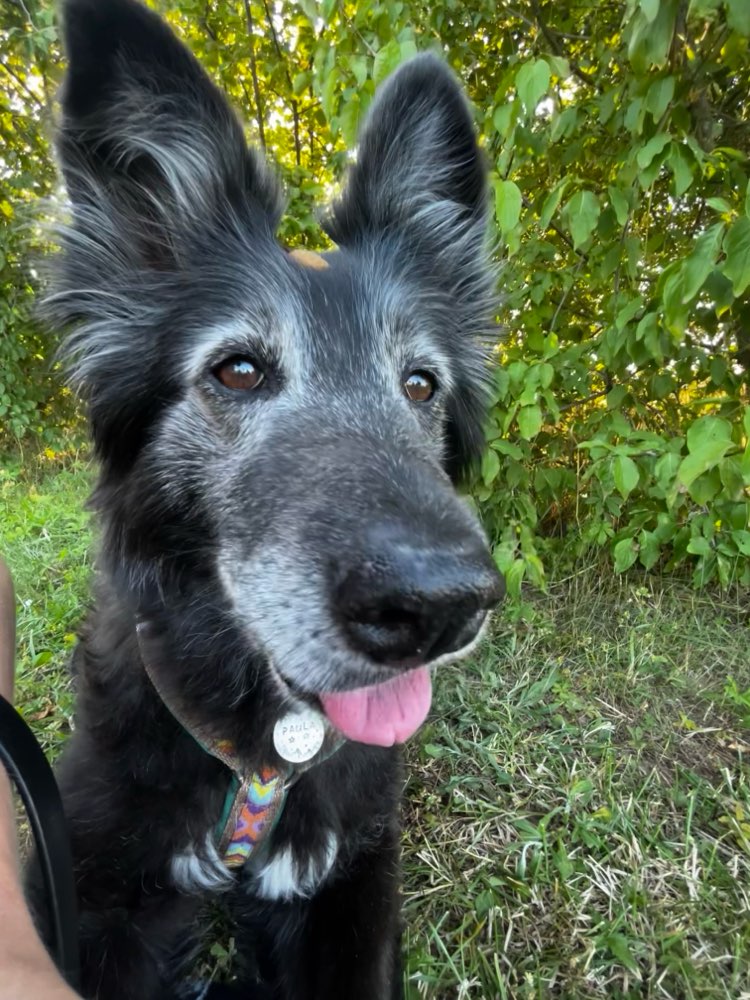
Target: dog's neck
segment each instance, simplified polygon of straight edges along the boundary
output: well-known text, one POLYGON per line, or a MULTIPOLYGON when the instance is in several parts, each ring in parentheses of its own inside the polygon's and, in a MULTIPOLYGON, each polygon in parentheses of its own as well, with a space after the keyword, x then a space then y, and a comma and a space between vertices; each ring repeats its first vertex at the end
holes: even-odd
POLYGON ((258 768, 246 770, 232 740, 218 738, 198 720, 177 695, 168 693, 163 682, 165 666, 158 630, 148 618, 139 618, 136 627, 139 650, 145 671, 158 697, 178 723, 204 750, 231 770, 233 775, 215 834, 217 851, 228 868, 243 867, 253 855, 258 855, 281 814, 289 789, 304 772, 328 759, 345 742, 310 705, 289 710, 275 721, 273 735, 274 752, 268 751, 269 762, 258 768))

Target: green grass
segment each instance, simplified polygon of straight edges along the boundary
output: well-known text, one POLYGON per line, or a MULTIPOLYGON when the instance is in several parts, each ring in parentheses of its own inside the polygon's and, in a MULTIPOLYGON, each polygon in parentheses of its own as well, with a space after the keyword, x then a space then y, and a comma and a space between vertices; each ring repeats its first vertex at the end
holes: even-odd
POLYGON ((73 700, 67 668, 68 657, 75 640, 75 632, 89 596, 91 538, 88 515, 83 510, 93 481, 87 465, 76 456, 58 456, 50 452, 31 462, 7 461, 0 467, 0 552, 11 567, 16 588, 18 653, 16 700, 46 751, 54 756, 70 728, 73 700))
MULTIPOLYGON (((409 748, 404 847, 408 999, 587 998, 750 998, 750 802, 747 757, 750 747, 750 668, 747 595, 696 594, 674 580, 643 577, 616 580, 591 567, 553 585, 549 594, 529 597, 523 618, 508 608, 475 662, 441 672, 432 721, 409 748)), ((74 459, 39 462, 27 475, 17 466, 0 470, 0 548, 13 569, 18 586, 20 665, 18 701, 47 750, 54 756, 69 729, 73 698, 64 665, 88 593, 90 536, 82 509, 91 481, 84 464, 74 459)))
POLYGON ((412 997, 502 998, 597 997, 750 997, 750 801, 747 766, 750 738, 744 693, 750 688, 746 604, 693 593, 675 582, 614 582, 585 570, 534 601, 532 622, 499 621, 494 636, 471 669, 446 671, 438 685, 437 718, 418 745, 409 748, 412 765, 406 809, 406 879, 412 997))

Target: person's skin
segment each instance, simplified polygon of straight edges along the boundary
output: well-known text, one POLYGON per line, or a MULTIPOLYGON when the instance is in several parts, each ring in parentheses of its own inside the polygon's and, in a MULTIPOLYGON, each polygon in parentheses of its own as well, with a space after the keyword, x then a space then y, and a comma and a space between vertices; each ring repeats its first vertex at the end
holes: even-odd
MULTIPOLYGON (((4 768, 0 766, 0 1000, 76 1000, 77 996, 64 983, 37 935, 25 902, 21 886, 11 785, 4 768)), ((13 692, 15 649, 15 600, 12 580, 6 565, 0 557, 0 693, 12 703, 13 692)))

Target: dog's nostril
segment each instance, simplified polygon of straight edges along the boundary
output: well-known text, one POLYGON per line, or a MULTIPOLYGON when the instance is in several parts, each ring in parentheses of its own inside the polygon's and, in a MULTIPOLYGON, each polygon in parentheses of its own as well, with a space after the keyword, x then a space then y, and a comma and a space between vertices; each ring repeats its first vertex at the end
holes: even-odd
POLYGON ((386 605, 382 607, 374 606, 364 610, 356 615, 356 619, 363 624, 369 624, 395 630, 405 628, 417 627, 419 623, 419 616, 412 611, 394 606, 386 605))
POLYGON ((467 646, 478 632, 487 611, 501 596, 500 578, 484 549, 467 553, 464 549, 420 548, 400 539, 390 545, 381 539, 377 557, 363 558, 339 577, 333 595, 335 609, 345 637, 353 649, 378 662, 401 667, 428 662, 467 646))
POLYGON ((346 610, 344 617, 345 632, 353 646, 379 662, 402 662, 422 654, 424 625, 419 615, 413 611, 388 604, 379 607, 374 605, 358 608, 355 603, 346 610))

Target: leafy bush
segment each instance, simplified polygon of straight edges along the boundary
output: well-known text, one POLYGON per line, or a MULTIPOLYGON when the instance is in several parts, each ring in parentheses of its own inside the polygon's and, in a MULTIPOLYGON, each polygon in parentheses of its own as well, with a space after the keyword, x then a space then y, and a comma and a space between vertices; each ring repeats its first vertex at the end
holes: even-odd
POLYGON ((547 24, 538 4, 533 42, 505 63, 486 111, 485 130, 494 164, 496 219, 510 257, 504 273, 505 320, 510 332, 503 348, 487 454, 475 490, 494 529, 498 560, 517 589, 524 574, 541 583, 540 554, 548 554, 561 536, 575 555, 593 546, 607 546, 619 572, 638 562, 645 567, 693 565, 696 585, 710 580, 750 582, 748 403, 750 240, 748 45, 750 10, 745 4, 654 2, 630 2, 621 21, 619 7, 551 14, 547 24))
POLYGON ((49 195, 55 176, 45 138, 46 110, 53 87, 50 75, 55 54, 49 50, 56 36, 51 6, 38 9, 32 4, 33 21, 29 21, 23 4, 5 4, 0 29, 0 445, 33 435, 52 442, 68 427, 75 410, 71 395, 63 391, 59 380, 53 373, 54 338, 33 320, 35 272, 33 262, 43 247, 39 230, 40 200, 49 195))
MULTIPOLYGON (((282 235, 291 243, 322 243, 312 206, 337 178, 377 84, 400 62, 421 48, 441 48, 472 95, 490 162, 504 300, 488 449, 473 488, 513 593, 525 578, 541 585, 546 564, 599 549, 610 553, 616 568, 692 568, 695 582, 750 583, 748 366, 750 362, 750 193, 747 186, 750 145, 750 8, 745 0, 646 0, 580 5, 552 0, 520 0, 509 8, 487 0, 408 3, 401 0, 284 0, 223 4, 215 0, 184 0, 167 14, 253 124, 254 135, 281 161, 293 205, 282 235)), ((48 0, 11 5, 16 22, 0 34, 0 55, 13 71, 2 77, 0 121, 6 143, 0 175, 0 211, 48 191, 51 183, 40 121, 59 59, 48 0)), ((28 323, 29 279, 19 264, 17 231, 9 227, 11 279, 4 271, 6 334, 0 357, 16 375, 0 398, 15 416, 6 428, 16 435, 32 427, 50 398, 23 368, 48 355, 46 338, 28 323)))

